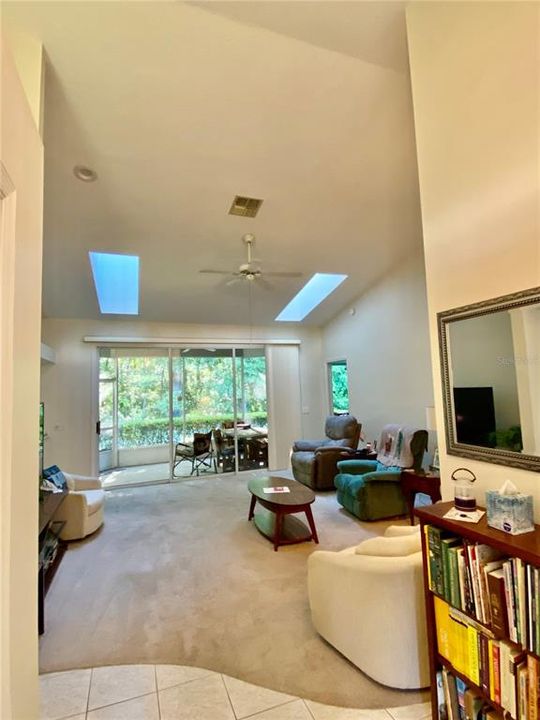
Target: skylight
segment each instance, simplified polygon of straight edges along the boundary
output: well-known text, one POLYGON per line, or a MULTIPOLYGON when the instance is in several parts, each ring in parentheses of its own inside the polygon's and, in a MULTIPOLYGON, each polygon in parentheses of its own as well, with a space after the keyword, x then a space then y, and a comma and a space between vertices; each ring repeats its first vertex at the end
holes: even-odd
POLYGON ((101 313, 106 314, 115 314, 134 315, 138 314, 139 296, 139 256, 94 252, 88 252, 93 275, 96 292, 101 313))
POLYGON ((344 274, 336 274, 316 273, 304 286, 274 320, 279 321, 298 322, 302 320, 317 306, 337 288, 348 276, 344 274))

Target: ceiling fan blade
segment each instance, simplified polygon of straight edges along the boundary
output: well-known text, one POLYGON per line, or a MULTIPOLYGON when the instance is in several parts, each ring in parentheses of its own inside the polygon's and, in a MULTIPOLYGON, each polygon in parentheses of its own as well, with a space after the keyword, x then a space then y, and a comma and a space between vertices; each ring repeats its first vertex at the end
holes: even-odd
MULTIPOLYGON (((226 287, 227 286, 231 286, 237 283, 242 281, 242 276, 237 273, 234 273, 232 278, 225 282, 226 287)), ((232 273, 228 273, 229 275, 232 273)))
POLYGON ((301 272, 266 272, 265 270, 265 276, 278 277, 300 277, 304 274, 301 272))
POLYGON ((198 271, 200 272, 198 273, 209 274, 229 275, 233 274, 232 271, 219 270, 211 269, 203 269, 198 271))
POLYGON ((261 276, 257 276, 254 278, 254 282, 259 286, 267 290, 272 290, 273 286, 269 283, 261 276))

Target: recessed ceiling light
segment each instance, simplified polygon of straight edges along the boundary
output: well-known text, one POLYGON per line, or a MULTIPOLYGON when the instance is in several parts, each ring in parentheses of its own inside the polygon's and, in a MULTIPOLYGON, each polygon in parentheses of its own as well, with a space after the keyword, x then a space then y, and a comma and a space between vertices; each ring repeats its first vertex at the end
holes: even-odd
POLYGON ((89 167, 81 165, 77 165, 73 168, 73 172, 76 178, 84 182, 93 182, 97 180, 97 173, 89 167))
POLYGON ((275 319, 277 321, 298 322, 302 320, 343 282, 348 276, 344 274, 334 274, 316 273, 304 286, 275 319))

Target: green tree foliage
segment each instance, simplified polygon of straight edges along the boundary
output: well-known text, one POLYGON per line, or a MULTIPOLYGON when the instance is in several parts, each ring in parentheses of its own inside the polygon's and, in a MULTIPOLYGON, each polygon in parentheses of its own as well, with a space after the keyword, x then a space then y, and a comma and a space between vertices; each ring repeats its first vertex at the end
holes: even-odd
MULTIPOLYGON (((154 356, 142 357, 118 357, 117 397, 118 411, 118 444, 120 448, 167 443, 169 439, 169 375, 168 358, 154 356)), ((208 431, 227 420, 233 420, 233 384, 232 357, 216 355, 199 357, 185 354, 173 358, 172 381, 174 441, 191 437, 194 432, 208 431)), ((251 356, 246 351, 246 357, 236 357, 237 391, 237 418, 245 419, 258 426, 266 426, 266 365, 264 356, 251 356)), ((112 425, 113 405, 112 384, 103 382, 100 386, 100 417, 104 424, 112 425)), ((115 378, 115 359, 103 357, 100 360, 100 378, 115 378)))
POLYGON ((331 365, 331 379, 332 385, 333 407, 333 412, 344 412, 349 410, 349 395, 348 388, 347 365, 335 363, 331 365))

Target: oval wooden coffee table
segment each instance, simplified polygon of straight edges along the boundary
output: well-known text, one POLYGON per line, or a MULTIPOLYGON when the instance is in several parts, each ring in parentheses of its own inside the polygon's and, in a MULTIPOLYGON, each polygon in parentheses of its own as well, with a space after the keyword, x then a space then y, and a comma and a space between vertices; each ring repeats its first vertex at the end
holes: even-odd
POLYGON ((249 481, 248 488, 252 496, 249 511, 248 520, 254 519, 254 524, 261 533, 273 542, 275 552, 279 546, 314 540, 318 544, 318 537, 310 505, 315 501, 315 495, 311 489, 295 481, 273 476, 256 477, 249 481), (304 512, 308 521, 309 529, 299 518, 291 517, 294 513, 304 512), (284 492, 264 492, 270 488, 289 488, 284 492), (267 510, 255 513, 255 507, 257 502, 267 510))

